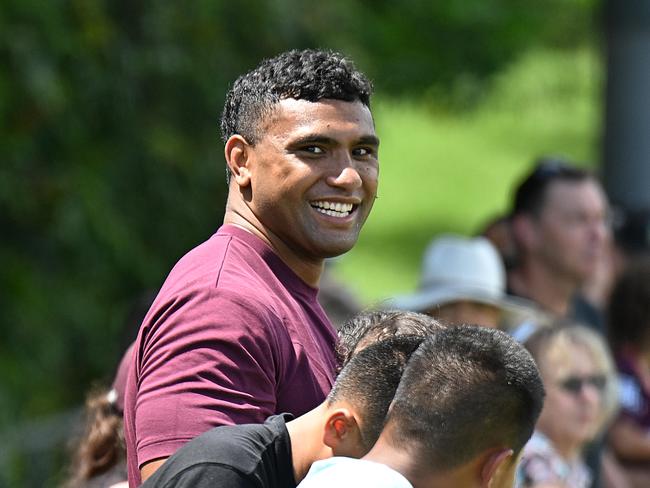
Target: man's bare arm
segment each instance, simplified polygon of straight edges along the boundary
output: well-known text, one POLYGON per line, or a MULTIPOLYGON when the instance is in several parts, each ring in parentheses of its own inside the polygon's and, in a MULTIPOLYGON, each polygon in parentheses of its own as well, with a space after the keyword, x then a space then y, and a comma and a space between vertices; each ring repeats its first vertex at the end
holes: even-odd
POLYGON ((148 478, 166 461, 167 457, 161 458, 150 461, 144 464, 140 470, 142 481, 143 482, 148 478))

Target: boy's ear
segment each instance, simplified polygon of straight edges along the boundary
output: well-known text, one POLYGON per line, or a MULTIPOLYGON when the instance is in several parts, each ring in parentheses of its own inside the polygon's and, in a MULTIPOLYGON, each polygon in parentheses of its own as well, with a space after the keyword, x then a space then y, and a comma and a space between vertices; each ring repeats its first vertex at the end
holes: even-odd
POLYGON ((327 415, 324 431, 324 443, 330 447, 334 448, 339 443, 349 437, 357 427, 356 420, 348 408, 338 408, 333 410, 327 415))
POLYGON ((251 177, 250 174, 251 146, 241 135, 235 134, 229 138, 225 145, 224 151, 226 162, 231 173, 233 179, 241 189, 242 188, 249 186, 251 177))
POLYGON ((492 451, 486 454, 485 459, 482 465, 481 474, 481 488, 499 488, 512 487, 514 480, 516 464, 514 457, 514 453, 512 449, 503 448, 492 451))
POLYGON ((323 443, 332 449, 333 455, 337 456, 360 457, 366 454, 361 447, 361 436, 358 423, 352 412, 346 408, 336 408, 328 414, 325 422, 323 436, 323 443))

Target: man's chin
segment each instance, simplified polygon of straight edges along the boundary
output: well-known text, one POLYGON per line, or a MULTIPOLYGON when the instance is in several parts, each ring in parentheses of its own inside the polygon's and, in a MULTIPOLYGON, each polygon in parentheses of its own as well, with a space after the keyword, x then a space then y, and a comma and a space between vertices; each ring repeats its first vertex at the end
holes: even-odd
POLYGON ((335 249, 329 249, 325 251, 323 251, 322 255, 324 259, 336 258, 337 257, 347 253, 347 252, 351 250, 353 246, 348 246, 350 247, 343 247, 335 249))
POLYGON ((318 245, 320 251, 319 253, 324 259, 333 258, 344 254, 351 250, 357 242, 356 235, 354 239, 331 240, 321 241, 318 245))
POLYGON ((597 269, 593 267, 589 267, 587 268, 581 269, 574 271, 575 281, 581 286, 582 286, 596 279, 597 275, 597 269))

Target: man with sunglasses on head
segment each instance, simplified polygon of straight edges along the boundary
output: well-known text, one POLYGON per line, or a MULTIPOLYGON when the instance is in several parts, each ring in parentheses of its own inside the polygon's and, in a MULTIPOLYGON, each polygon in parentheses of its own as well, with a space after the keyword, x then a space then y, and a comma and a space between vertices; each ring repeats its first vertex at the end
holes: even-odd
POLYGON ((598 311, 586 301, 580 293, 581 287, 594 276, 605 255, 609 231, 607 223, 608 205, 604 191, 594 176, 585 170, 570 165, 563 160, 554 158, 541 158, 532 171, 516 189, 510 222, 517 250, 517 263, 508 275, 509 293, 531 300, 553 316, 578 320, 603 333, 603 321, 598 311))
MULTIPOLYGON (((581 294, 581 289, 590 279, 594 279, 606 256, 606 249, 609 236, 607 198, 598 180, 589 171, 573 166, 562 158, 544 157, 538 160, 534 168, 523 180, 515 191, 510 223, 517 254, 515 266, 508 273, 508 292, 513 295, 527 298, 536 304, 552 318, 569 318, 585 324, 600 333, 604 334, 604 323, 601 312, 581 294)), ((599 478, 601 449, 596 445, 589 448, 589 463, 594 473, 593 487, 600 486, 599 478)))

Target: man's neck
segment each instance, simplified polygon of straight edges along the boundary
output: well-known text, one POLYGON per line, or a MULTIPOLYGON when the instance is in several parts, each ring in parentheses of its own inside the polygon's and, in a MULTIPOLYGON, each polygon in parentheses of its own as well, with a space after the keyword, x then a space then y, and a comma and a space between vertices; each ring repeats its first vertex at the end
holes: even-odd
POLYGON ((287 428, 291 442, 292 460, 295 480, 298 484, 304 479, 312 464, 317 461, 331 457, 332 455, 331 449, 324 445, 323 440, 323 419, 328 406, 324 403, 314 409, 287 423, 287 428))
POLYGON ((578 288, 577 284, 561 276, 552 273, 548 267, 533 261, 523 261, 520 266, 509 273, 509 289, 515 294, 531 300, 537 303, 545 309, 561 317, 565 317, 569 312, 571 301, 578 288))
POLYGON ((417 457, 404 449, 397 449, 382 435, 373 448, 363 459, 383 464, 403 475, 415 488, 446 488, 450 487, 465 488, 480 488, 481 484, 476 475, 476 466, 463 465, 459 468, 443 472, 434 472, 428 467, 417 466, 417 457))
POLYGON ((416 458, 412 453, 405 449, 398 449, 390 439, 391 435, 390 431, 391 427, 387 426, 371 449, 362 459, 383 464, 403 475, 408 480, 413 484, 413 481, 419 478, 414 461, 416 458))
POLYGON ((279 238, 252 215, 244 215, 227 205, 223 223, 239 227, 257 236, 269 245, 288 267, 307 284, 315 288, 318 287, 324 267, 324 260, 314 261, 308 261, 295 254, 292 249, 288 246, 279 238))

